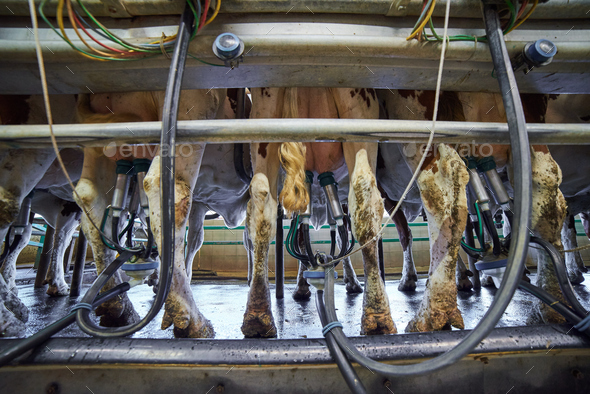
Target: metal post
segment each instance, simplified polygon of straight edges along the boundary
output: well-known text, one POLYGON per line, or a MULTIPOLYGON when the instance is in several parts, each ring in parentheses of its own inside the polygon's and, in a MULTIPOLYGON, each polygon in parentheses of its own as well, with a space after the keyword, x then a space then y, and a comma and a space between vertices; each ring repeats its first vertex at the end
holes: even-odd
POLYGON ((284 298, 284 245, 283 222, 283 208, 281 204, 278 204, 277 221, 276 235, 275 252, 275 274, 276 296, 277 299, 281 299, 284 298))
POLYGON ((385 284, 384 258, 383 243, 383 239, 379 237, 378 244, 378 255, 380 274, 382 279, 385 284))
POLYGON ((80 295, 80 291, 83 278, 84 268, 87 249, 87 240, 84 234, 80 228, 78 239, 77 247, 74 265, 74 269, 72 274, 70 288, 70 297, 76 297, 80 295))
POLYGON ((44 282, 49 266, 54 246, 54 241, 55 229, 50 226, 47 226, 42 250, 37 273, 35 281, 34 288, 40 288, 44 286, 44 282))

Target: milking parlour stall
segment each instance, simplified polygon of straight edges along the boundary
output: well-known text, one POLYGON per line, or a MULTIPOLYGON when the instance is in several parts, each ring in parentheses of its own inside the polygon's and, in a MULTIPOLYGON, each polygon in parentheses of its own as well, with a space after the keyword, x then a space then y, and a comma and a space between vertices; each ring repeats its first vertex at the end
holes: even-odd
POLYGON ((590 393, 590 275, 586 266, 590 251, 590 0, 270 0, 5 0, 0 5, 0 237, 4 242, 0 256, 0 377, 2 392, 91 393, 317 393, 590 393))

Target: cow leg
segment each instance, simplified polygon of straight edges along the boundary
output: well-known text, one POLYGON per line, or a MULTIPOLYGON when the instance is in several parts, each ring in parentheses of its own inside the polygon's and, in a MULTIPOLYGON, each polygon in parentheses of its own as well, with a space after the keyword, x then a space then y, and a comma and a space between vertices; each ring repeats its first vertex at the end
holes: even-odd
MULTIPOLYGON (((403 252, 403 260, 402 275, 398 289, 400 291, 413 291, 416 289, 417 275, 412 252, 413 238, 412 233, 405 216, 402 210, 398 210, 392 219, 396 226, 403 252)), ((386 205, 388 212, 392 212, 395 205, 390 208, 386 205)))
MULTIPOLYGON (((162 323, 162 329, 166 329, 173 324, 175 337, 205 338, 214 337, 214 330, 210 321, 203 316, 197 307, 190 286, 190 279, 187 274, 184 253, 184 241, 187 221, 191 207, 193 190, 197 179, 205 144, 193 145, 193 154, 187 157, 182 156, 176 157, 175 192, 175 220, 174 269, 170 292, 166 301, 164 317, 162 323)), ((151 228, 159 249, 162 249, 160 189, 160 179, 161 159, 159 155, 153 160, 144 182, 144 188, 149 200, 151 228)))
POLYGON ((377 144, 343 143, 343 149, 349 172, 350 188, 348 200, 351 217, 353 234, 361 245, 370 244, 362 250, 365 280, 363 304, 363 312, 361 322, 361 334, 369 335, 397 333, 397 329, 392 319, 384 282, 381 278, 378 264, 377 251, 377 242, 373 240, 381 228, 381 224, 384 210, 382 200, 376 182, 375 173, 377 154, 377 144))
MULTIPOLYGON (((294 300, 309 300, 311 296, 311 293, 309 289, 310 285, 307 281, 303 276, 303 272, 308 269, 300 262, 299 263, 296 288, 292 295, 294 300)), ((297 240, 299 247, 300 252, 305 250, 304 240, 303 236, 301 232, 297 232, 297 240)))
POLYGON ((24 337, 26 328, 25 324, 28 320, 28 309, 13 292, 9 289, 7 284, 2 275, 0 275, 0 337, 24 337))
POLYGON ((581 212, 580 215, 581 221, 584 228, 586 234, 589 239, 590 237, 590 212, 581 212))
POLYGON ((64 296, 69 295, 69 286, 66 284, 64 276, 64 266, 63 262, 66 249, 70 243, 75 229, 79 223, 79 208, 74 202, 64 202, 63 208, 57 217, 56 229, 54 239, 54 248, 52 252, 50 264, 46 277, 46 282, 48 285, 47 294, 51 296, 64 296))
MULTIPOLYGON (((81 177, 76 187, 75 199, 79 206, 84 207, 89 214, 90 218, 83 212, 81 227, 92 249, 98 275, 116 259, 116 252, 106 247, 101 238, 100 234, 90 221, 94 222, 99 227, 101 223, 106 206, 111 203, 112 195, 109 189, 116 183, 115 163, 104 156, 102 148, 85 148, 84 153, 84 162, 81 177)), ((126 293, 114 299, 104 303, 96 309, 96 314, 101 317, 100 325, 107 327, 115 327, 133 324, 139 321, 139 317, 126 293)), ((106 284, 104 290, 111 289, 122 282, 119 270, 106 284)), ((110 218, 105 225, 105 229, 111 229, 110 218)))
MULTIPOLYGON (((561 245, 561 231, 567 208, 564 198, 559 188, 562 179, 561 170, 546 148, 539 151, 532 150, 531 154, 532 168, 532 190, 533 198, 532 202, 533 210, 531 223, 533 232, 560 249, 561 245)), ((555 272, 553 265, 547 254, 540 250, 531 248, 531 254, 537 262, 537 280, 536 285, 554 296, 560 301, 565 303, 555 272)), ((551 308, 536 298, 526 323, 531 324, 543 322, 548 323, 562 323, 566 320, 551 308)))
POLYGON ((268 281, 268 256, 270 243, 276 233, 277 211, 277 182, 279 165, 278 151, 280 144, 254 144, 250 152, 256 152, 256 156, 253 155, 254 175, 250 184, 250 199, 247 206, 246 226, 250 240, 252 244, 253 256, 251 283, 248 296, 248 300, 241 330, 246 337, 276 337, 277 333, 271 308, 270 292, 268 281))
POLYGON ((457 288, 453 275, 455 271, 462 233, 465 228, 467 216, 466 187, 469 180, 469 175, 463 162, 455 150, 444 144, 439 144, 437 157, 425 166, 418 178, 418 185, 420 190, 424 208, 428 217, 431 261, 427 286, 419 310, 406 328, 406 332, 421 332, 445 329, 451 326, 463 329, 464 325, 462 317, 457 305, 457 288))
POLYGON ((474 274, 467 268, 459 254, 456 265, 456 283, 458 291, 470 291, 473 287, 473 285, 469 278, 471 276, 474 274))
MULTIPOLYGON (((7 285, 9 290, 15 294, 13 295, 18 295, 18 289, 15 282, 16 276, 16 265, 17 259, 20 253, 28 244, 30 240, 32 232, 32 223, 29 223, 25 228, 23 232, 22 236, 15 250, 7 256, 5 261, 0 270, 0 273, 3 277, 7 285)), ((9 247, 6 243, 4 247, 9 247)))
POLYGON ((42 178, 45 173, 56 157, 53 149, 28 149, 14 150, 10 149, 0 159, 0 240, 4 240, 7 232, 12 223, 17 217, 24 197, 28 195, 42 178))
POLYGON ((192 277, 192 267, 195 256, 202 246, 204 241, 204 219, 208 209, 206 205, 198 202, 193 202, 191 208, 188 224, 189 228, 188 228, 186 252, 186 260, 185 267, 188 277, 192 277))
MULTIPOLYGON (((567 269, 569 279, 572 284, 581 284, 584 280, 583 272, 581 268, 584 267, 583 260, 579 251, 573 252, 565 253, 565 262, 567 269)), ((574 216, 568 210, 568 212, 561 231, 561 237, 564 249, 565 250, 574 249, 578 247, 574 216)))

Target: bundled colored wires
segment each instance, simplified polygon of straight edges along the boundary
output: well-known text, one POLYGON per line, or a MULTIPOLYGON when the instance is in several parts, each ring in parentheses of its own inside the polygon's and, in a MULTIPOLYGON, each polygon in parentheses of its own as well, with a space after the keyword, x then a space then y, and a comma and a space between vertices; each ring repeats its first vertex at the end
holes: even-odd
MULTIPOLYGON (((68 43, 71 47, 83 56, 92 60, 107 61, 111 60, 118 61, 127 61, 143 59, 161 54, 166 54, 173 51, 176 38, 176 34, 169 36, 162 35, 161 40, 140 44, 134 44, 120 37, 112 32, 92 15, 80 0, 75 0, 88 21, 73 7, 72 0, 59 0, 56 13, 57 29, 44 14, 44 7, 48 0, 43 0, 39 6, 39 13, 42 18, 58 36, 68 43), (66 32, 64 24, 64 7, 67 12, 68 19, 75 33, 84 46, 80 48, 74 44, 66 32), (89 41, 99 45, 100 49, 90 45, 89 41)), ((210 5, 210 0, 205 0, 202 8, 200 0, 186 0, 193 13, 195 21, 191 41, 202 27, 212 22, 219 12, 221 0, 216 0, 216 6, 213 14, 207 19, 208 10, 210 5)), ((192 56, 190 56, 205 63, 210 64, 192 56)))
MULTIPOLYGON (((432 20, 432 16, 436 2, 436 0, 424 0, 422 12, 411 33, 406 39, 410 40, 415 38, 421 41, 441 41, 444 39, 436 33, 432 20), (431 32, 430 35, 425 32, 427 24, 431 32)), ((529 3, 529 0, 523 0, 522 4, 517 13, 515 6, 511 0, 504 0, 508 8, 509 13, 509 17, 503 29, 504 34, 511 32, 527 20, 538 5, 539 0, 534 0, 532 6, 527 13, 522 16, 526 7, 529 3)), ((454 35, 447 37, 448 41, 464 41, 487 42, 487 37, 485 36, 454 35)))

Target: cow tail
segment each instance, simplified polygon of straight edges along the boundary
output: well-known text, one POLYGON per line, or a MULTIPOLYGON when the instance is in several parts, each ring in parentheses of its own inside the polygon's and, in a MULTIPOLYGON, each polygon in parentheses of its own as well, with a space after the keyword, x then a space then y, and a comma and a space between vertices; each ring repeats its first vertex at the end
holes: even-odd
MULTIPOLYGON (((305 173, 306 153, 305 145, 300 142, 283 142, 279 149, 279 159, 286 173, 282 191, 281 192, 279 198, 287 212, 291 213, 305 210, 309 202, 310 197, 308 194, 305 182, 306 177, 305 173)), ((297 93, 297 88, 286 88, 283 103, 282 118, 298 118, 297 93)))

